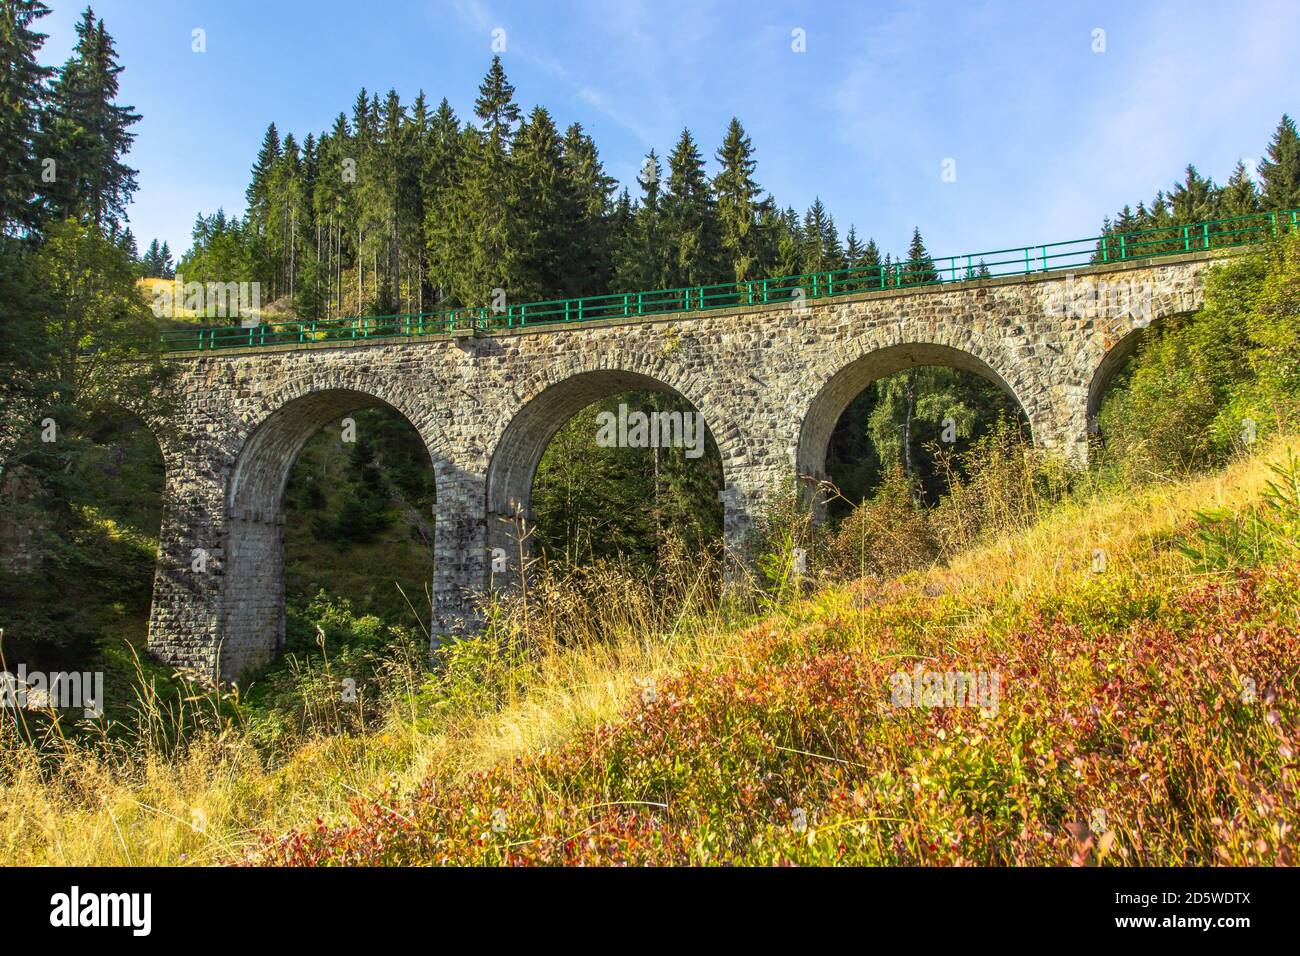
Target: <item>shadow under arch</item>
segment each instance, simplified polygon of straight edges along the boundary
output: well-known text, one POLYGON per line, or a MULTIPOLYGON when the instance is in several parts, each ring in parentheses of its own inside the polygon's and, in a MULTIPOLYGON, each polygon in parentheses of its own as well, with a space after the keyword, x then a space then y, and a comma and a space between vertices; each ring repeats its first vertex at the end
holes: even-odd
MULTIPOLYGON (((537 470, 545 451, 557 432, 585 407, 602 400, 631 391, 659 392, 683 400, 702 417, 709 438, 717 448, 717 440, 697 401, 666 382, 645 373, 621 369, 598 369, 578 372, 548 385, 517 409, 497 439, 488 464, 485 490, 488 549, 499 562, 502 551, 507 565, 507 580, 517 580, 519 563, 529 556, 528 529, 533 520, 532 491, 537 470)), ((488 560, 487 585, 502 574, 499 564, 494 575, 493 560, 488 560)), ((725 482, 725 454, 719 447, 725 482)))
POLYGON ((1015 402, 1032 426, 1032 416, 1011 384, 984 360, 970 352, 938 343, 903 343, 867 352, 835 372, 818 391, 810 403, 800 426, 795 465, 800 479, 825 480, 826 476, 826 461, 832 434, 843 413, 859 394, 874 382, 909 369, 924 366, 943 366, 977 374, 996 385, 1015 402))
POLYGON ((1132 328, 1109 348, 1096 368, 1089 383, 1087 399, 1087 420, 1090 433, 1095 433, 1103 402, 1115 378, 1127 365, 1143 344, 1151 339, 1153 326, 1158 325, 1157 321, 1132 328))
POLYGON ((305 444, 328 423, 340 421, 347 414, 369 408, 385 408, 400 417, 418 434, 428 450, 436 488, 438 472, 429 438, 401 408, 372 393, 343 387, 328 387, 290 397, 271 411, 254 426, 241 447, 231 471, 226 493, 227 531, 221 625, 220 674, 226 680, 268 663, 283 646, 285 637, 285 563, 283 498, 291 471, 305 444))

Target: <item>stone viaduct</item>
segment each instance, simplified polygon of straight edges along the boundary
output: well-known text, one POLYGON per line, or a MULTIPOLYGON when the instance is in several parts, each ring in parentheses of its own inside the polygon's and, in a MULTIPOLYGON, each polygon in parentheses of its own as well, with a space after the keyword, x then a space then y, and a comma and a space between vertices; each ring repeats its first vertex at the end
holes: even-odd
POLYGON ((1033 275, 967 281, 694 313, 519 328, 490 332, 170 354, 172 409, 164 422, 152 421, 168 472, 148 643, 155 656, 206 675, 231 679, 272 659, 284 639, 283 493, 296 454, 317 430, 364 406, 388 405, 410 422, 426 444, 436 479, 434 625, 440 634, 459 633, 474 625, 476 598, 493 585, 492 556, 498 546, 518 562, 517 515, 528 516, 533 475, 549 439, 568 418, 593 401, 632 389, 655 389, 683 396, 703 416, 722 458, 725 538, 730 547, 741 542, 759 501, 790 476, 822 476, 831 432, 844 409, 870 382, 913 366, 938 364, 974 371, 1002 387, 1023 408, 1036 443, 1076 459, 1086 458, 1089 422, 1109 379, 1150 322, 1201 306, 1203 271, 1222 250, 1033 275))

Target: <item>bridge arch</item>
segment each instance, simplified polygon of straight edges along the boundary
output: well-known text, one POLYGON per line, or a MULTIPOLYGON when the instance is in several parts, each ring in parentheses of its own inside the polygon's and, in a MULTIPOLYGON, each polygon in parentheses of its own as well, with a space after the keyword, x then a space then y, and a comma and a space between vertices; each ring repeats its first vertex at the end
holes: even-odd
POLYGON ((226 482, 223 569, 219 659, 220 677, 231 678, 269 662, 283 645, 285 634, 285 566, 283 498, 292 467, 306 443, 327 424, 340 421, 349 413, 369 408, 386 408, 397 414, 414 429, 429 452, 437 496, 447 470, 437 434, 428 420, 402 396, 382 388, 316 380, 292 382, 258 404, 261 415, 246 424, 226 482))
MULTIPOLYGON (((532 497, 534 479, 546 449, 561 427, 590 404, 630 391, 657 391, 686 401, 701 417, 721 456, 724 479, 729 472, 729 442, 717 431, 717 409, 699 389, 693 388, 688 378, 666 367, 633 367, 594 367, 541 377, 533 381, 512 415, 502 421, 491 443, 485 483, 485 509, 488 551, 496 557, 504 556, 508 566, 503 578, 507 584, 518 579, 518 562, 529 553, 527 529, 533 520, 532 497)), ((488 586, 502 586, 502 574, 488 562, 486 577, 488 586)))
POLYGON ((1193 313, 1204 304, 1203 288, 1198 285, 1172 292, 1168 290, 1153 292, 1148 284, 1131 283, 1120 288, 1123 295, 1114 295, 1104 303, 1111 311, 1099 324, 1099 334, 1079 352, 1078 359, 1082 367, 1076 366, 1080 378, 1086 385, 1086 421, 1089 434, 1096 434, 1098 418, 1105 398, 1116 377, 1144 344, 1159 334, 1168 324, 1193 313))
POLYGON ((1095 366, 1088 384, 1086 415, 1090 432, 1094 431, 1103 402, 1115 378, 1133 357, 1144 342, 1152 335, 1150 325, 1140 325, 1131 328, 1120 336, 1104 353, 1095 366))
POLYGON ((807 404, 801 419, 795 457, 796 474, 802 479, 826 479, 826 461, 832 434, 842 415, 859 394, 874 382, 909 369, 924 366, 942 366, 974 373, 995 384, 1021 408, 1030 424, 1031 433, 1037 434, 1035 383, 1030 379, 1000 372, 997 367, 1010 370, 1011 363, 950 345, 933 342, 907 342, 862 351, 856 358, 839 367, 825 379, 807 404))

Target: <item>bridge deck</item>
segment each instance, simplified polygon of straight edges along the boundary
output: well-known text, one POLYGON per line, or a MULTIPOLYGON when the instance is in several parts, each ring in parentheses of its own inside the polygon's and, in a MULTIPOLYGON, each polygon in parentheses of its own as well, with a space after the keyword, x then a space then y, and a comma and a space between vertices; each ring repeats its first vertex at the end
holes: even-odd
POLYGON ((1221 256, 1225 251, 1253 245, 1300 224, 1300 209, 1137 232, 894 264, 720 284, 434 312, 170 330, 162 334, 162 349, 171 355, 221 350, 330 348, 381 340, 386 342, 502 332, 512 333, 594 323, 602 326, 681 319, 707 314, 790 309, 809 300, 873 298, 915 294, 975 284, 999 285, 1055 278, 1071 273, 1082 275, 1120 271, 1166 261, 1175 262, 1221 256))

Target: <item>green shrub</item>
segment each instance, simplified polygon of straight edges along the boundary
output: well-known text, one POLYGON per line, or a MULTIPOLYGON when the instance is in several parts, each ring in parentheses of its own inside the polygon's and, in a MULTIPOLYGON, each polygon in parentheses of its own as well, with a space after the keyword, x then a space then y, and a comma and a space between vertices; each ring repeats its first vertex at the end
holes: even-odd
POLYGON ((872 497, 863 503, 841 522, 830 545, 830 563, 836 572, 853 577, 869 575, 890 577, 929 565, 938 557, 939 548, 932 531, 927 511, 917 500, 916 490, 908 481, 898 465, 886 473, 885 479, 872 497))
POLYGON ((1198 512, 1198 528, 1190 541, 1180 545, 1178 549, 1204 571, 1221 571, 1251 568, 1281 560, 1300 558, 1300 462, 1289 449, 1286 463, 1269 465, 1276 478, 1269 481, 1261 505, 1239 515, 1223 510, 1198 512))
POLYGON ((1295 423, 1300 406, 1300 233, 1293 232, 1266 247, 1215 266, 1206 276, 1204 309, 1154 327, 1103 403, 1098 422, 1105 447, 1095 460, 1116 467, 1126 481, 1183 474, 1221 464, 1240 447, 1295 423))

